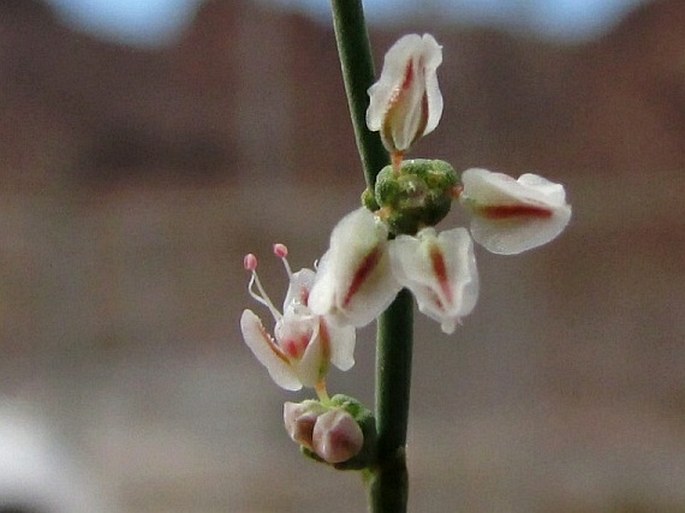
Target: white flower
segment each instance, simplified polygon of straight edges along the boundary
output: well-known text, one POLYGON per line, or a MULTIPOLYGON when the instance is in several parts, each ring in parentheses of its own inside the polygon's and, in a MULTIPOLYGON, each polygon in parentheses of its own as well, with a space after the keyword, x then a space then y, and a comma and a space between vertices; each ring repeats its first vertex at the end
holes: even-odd
POLYGON ((354 365, 353 355, 356 335, 353 326, 336 326, 327 318, 313 313, 308 306, 310 290, 315 278, 315 272, 306 268, 292 274, 286 258, 287 248, 279 244, 274 247, 275 254, 283 260, 290 282, 282 314, 277 309, 264 290, 256 273, 257 261, 255 255, 246 255, 244 267, 252 273, 249 288, 251 296, 270 310, 276 323, 273 337, 265 328, 258 316, 248 309, 244 310, 240 322, 241 329, 245 342, 259 361, 264 365, 277 385, 288 390, 298 390, 304 386, 325 390, 322 386, 330 363, 342 370, 347 370, 354 365), (255 285, 258 292, 252 291, 255 285))
POLYGON ((462 317, 470 313, 474 307, 477 300, 479 287, 476 264, 471 237, 463 227, 442 232, 438 235, 433 227, 422 229, 416 236, 400 235, 390 243, 390 253, 393 273, 398 281, 415 295, 420 311, 440 323, 444 333, 452 333, 462 317))
POLYGON ((430 34, 419 35, 409 34, 399 39, 386 54, 380 79, 369 88, 370 103, 366 115, 367 126, 372 131, 379 131, 384 145, 390 153, 401 153, 408 149, 418 138, 429 133, 435 129, 440 119, 443 108, 443 100, 438 84, 436 71, 442 60, 442 48, 430 34))
POLYGON ((329 249, 322 258, 317 271, 317 277, 309 296, 309 306, 315 314, 330 316, 340 324, 361 327, 371 322, 390 304, 401 287, 392 276, 387 249, 388 228, 365 208, 360 208, 345 216, 336 226, 331 235, 329 249))
POLYGON ((491 252, 499 254, 516 254, 547 243, 559 235, 569 222, 571 215, 571 207, 566 203, 564 187, 534 174, 524 174, 517 180, 505 174, 491 172, 484 169, 473 168, 465 171, 462 175, 463 191, 460 198, 463 204, 470 209, 473 215, 470 229, 473 238, 491 252))

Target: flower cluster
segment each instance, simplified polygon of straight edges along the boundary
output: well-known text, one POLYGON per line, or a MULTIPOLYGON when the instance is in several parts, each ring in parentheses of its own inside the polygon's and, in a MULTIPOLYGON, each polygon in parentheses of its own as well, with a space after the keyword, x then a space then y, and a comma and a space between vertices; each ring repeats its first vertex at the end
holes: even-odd
POLYGON ((292 440, 299 444, 305 454, 316 460, 331 464, 339 469, 358 469, 366 467, 373 459, 376 438, 375 421, 372 413, 354 398, 339 394, 326 401, 306 400, 300 403, 286 402, 284 406, 283 417, 286 430, 292 440))
POLYGON ((388 240, 388 228, 379 217, 363 207, 345 216, 332 232, 329 251, 324 256, 310 295, 310 307, 316 314, 329 316, 336 324, 362 327, 375 319, 392 301, 399 290, 405 286, 414 293, 421 311, 440 322, 444 331, 451 334, 460 318, 472 311, 478 292, 478 280, 472 241, 465 229, 458 228, 437 234, 433 227, 422 228, 415 236, 401 235, 392 240, 388 240))
POLYGON ((412 143, 436 128, 444 108, 436 71, 442 60, 442 49, 431 35, 410 35, 402 37, 387 53, 380 80, 368 89, 370 100, 366 119, 369 130, 380 132, 382 142, 391 156, 391 164, 379 172, 374 187, 363 194, 364 206, 346 215, 332 231, 329 248, 315 270, 303 269, 293 274, 286 258, 288 250, 281 244, 274 245, 274 252, 283 262, 290 282, 281 314, 263 289, 256 272, 257 260, 252 254, 245 257, 245 267, 252 275, 249 286, 251 296, 270 310, 276 324, 272 336, 253 312, 245 309, 240 322, 244 340, 278 385, 291 391, 307 386, 316 389, 320 402, 286 404, 284 418, 290 437, 323 460, 336 465, 355 456, 364 444, 364 435, 356 421, 345 409, 331 407, 324 381, 330 364, 347 371, 354 363, 355 329, 373 321, 388 307, 402 287, 412 292, 421 312, 438 322, 445 333, 452 333, 477 302, 480 287, 473 242, 496 254, 517 254, 546 243, 559 236, 571 218, 571 207, 566 203, 564 187, 530 172, 517 178, 475 167, 458 175, 448 163, 436 160, 403 160, 412 143), (471 215, 469 229, 458 227, 439 232, 434 227, 446 216, 455 200, 471 215))

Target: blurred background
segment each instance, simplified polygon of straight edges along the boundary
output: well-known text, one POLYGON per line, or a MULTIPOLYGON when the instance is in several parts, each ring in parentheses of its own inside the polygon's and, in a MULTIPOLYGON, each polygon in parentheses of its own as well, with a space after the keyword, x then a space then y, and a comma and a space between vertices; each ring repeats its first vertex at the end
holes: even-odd
MULTIPOLYGON (((170 0, 0 0, 0 511, 32 513, 263 513, 365 511, 365 499, 358 475, 338 473, 304 460, 282 430, 282 402, 308 397, 279 390, 243 344, 237 324, 243 307, 258 308, 247 295, 242 256, 249 251, 261 255, 262 280, 278 302, 287 285, 280 263, 270 257, 272 241, 287 243, 293 267, 308 266, 325 251, 331 227, 357 204, 363 183, 347 112, 326 1, 170 0)), ((367 1, 370 34, 377 62, 399 34, 432 32, 445 49, 439 75, 446 106, 440 128, 417 144, 411 154, 447 159, 458 170, 479 166, 514 174, 533 171, 566 185, 575 215, 563 236, 544 248, 512 258, 477 252, 483 290, 476 310, 453 336, 444 336, 436 324, 418 315, 409 446, 411 512, 458 511, 473 513, 672 513, 685 511, 685 8, 683 0, 425 0, 367 1)), ((357 364, 349 373, 332 373, 330 388, 372 403, 373 327, 359 332, 357 364)), ((466 222, 454 211, 443 226, 466 222)))

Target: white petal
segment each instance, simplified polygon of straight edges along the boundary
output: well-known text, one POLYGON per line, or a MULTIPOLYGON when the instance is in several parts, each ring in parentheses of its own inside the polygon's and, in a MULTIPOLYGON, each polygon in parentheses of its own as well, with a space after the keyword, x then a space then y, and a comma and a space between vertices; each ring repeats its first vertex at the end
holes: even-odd
POLYGON ((330 343, 330 360, 339 370, 346 371, 353 367, 355 362, 354 357, 354 352, 356 341, 356 332, 354 326, 339 326, 322 319, 322 330, 326 329, 330 343))
POLYGON ((442 48, 430 34, 424 34, 423 41, 426 75, 426 91, 428 103, 428 110, 429 114, 427 124, 422 135, 426 135, 434 130, 437 126, 440 120, 443 110, 443 98, 438 83, 436 69, 442 62, 442 48))
POLYGON ((444 332, 452 333, 462 317, 470 313, 474 307, 478 296, 478 277, 471 238, 465 229, 459 228, 443 232, 437 237, 433 228, 425 228, 416 237, 401 235, 391 242, 390 251, 394 274, 403 286, 408 287, 416 297, 420 311, 439 322, 444 332))
POLYGON ((345 216, 332 231, 329 250, 321 261, 317 274, 317 279, 310 293, 309 305, 313 312, 319 315, 327 315, 338 324, 349 324, 359 327, 367 324, 376 318, 392 301, 401 287, 392 276, 387 249, 387 228, 376 220, 375 216, 365 208, 361 208, 345 216))
POLYGON ((319 317, 312 314, 307 307, 301 306, 289 308, 278 322, 275 329, 275 336, 280 348, 286 355, 294 372, 303 386, 314 387, 326 373, 329 361, 328 350, 324 350, 319 328, 319 317))
POLYGON ((367 126, 372 131, 378 131, 381 127, 391 100, 397 88, 401 86, 405 73, 407 64, 414 54, 421 46, 421 37, 416 34, 410 34, 402 37, 389 49, 385 56, 383 67, 379 80, 369 88, 370 103, 366 114, 367 126))
POLYGON ((303 268, 300 271, 293 273, 286 295, 284 302, 283 310, 286 311, 289 307, 295 303, 307 306, 309 293, 315 280, 315 272, 310 269, 303 268))
POLYGON ((549 204, 559 206, 565 205, 565 190, 563 185, 552 182, 538 175, 530 173, 527 173, 520 176, 517 182, 534 190, 541 195, 537 197, 541 200, 543 199, 549 204))
POLYGON ((309 387, 315 387, 325 375, 328 369, 329 360, 323 349, 323 345, 318 329, 315 337, 313 337, 299 362, 294 362, 297 374, 303 385, 309 387))
POLYGON ((514 178, 502 173, 497 173, 479 168, 472 168, 463 172, 461 178, 464 189, 462 198, 474 201, 479 205, 487 205, 508 204, 518 201, 519 186, 514 178))
POLYGON ((370 103, 366 115, 367 126, 372 131, 381 131, 384 143, 389 151, 406 150, 417 138, 434 130, 440 119, 443 108, 443 100, 439 89, 436 70, 442 61, 442 50, 433 37, 426 33, 422 38, 416 34, 410 34, 399 39, 386 54, 383 68, 379 81, 369 88, 370 103))
POLYGON ((471 233, 475 240, 491 252, 499 254, 515 254, 547 243, 560 234, 568 223, 571 216, 571 207, 566 203, 564 187, 535 174, 524 174, 517 181, 507 175, 474 168, 466 171, 461 175, 464 189, 461 199, 474 213, 471 225, 471 233), (490 215, 498 209, 505 212, 495 215, 490 215))
POLYGON ((496 254, 513 255, 546 244, 558 236, 565 228, 571 218, 571 207, 567 205, 555 209, 552 217, 545 219, 490 220, 486 218, 476 217, 472 219, 470 229, 474 240, 491 252, 496 254))
POLYGON ((241 331, 245 342, 260 363, 266 367, 271 377, 278 386, 287 390, 298 390, 302 388, 302 385, 285 357, 275 344, 265 329, 260 319, 251 311, 247 309, 243 311, 240 322, 241 331))

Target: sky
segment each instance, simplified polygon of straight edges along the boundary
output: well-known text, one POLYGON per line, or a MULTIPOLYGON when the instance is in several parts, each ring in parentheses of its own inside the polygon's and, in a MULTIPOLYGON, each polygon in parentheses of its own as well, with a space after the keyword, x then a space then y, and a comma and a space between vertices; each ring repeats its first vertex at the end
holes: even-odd
MULTIPOLYGON (((442 17, 448 17, 459 23, 515 29, 528 29, 543 37, 560 40, 575 41, 591 38, 613 26, 628 10, 644 0, 364 0, 367 18, 370 23, 392 23, 404 18, 439 11, 442 17)), ((98 34, 107 39, 120 41, 136 45, 160 45, 173 41, 189 23, 201 0, 48 0, 67 22, 84 30, 98 34)), ((327 22, 330 16, 328 0, 255 0, 263 4, 275 4, 282 9, 295 9, 327 22)))

